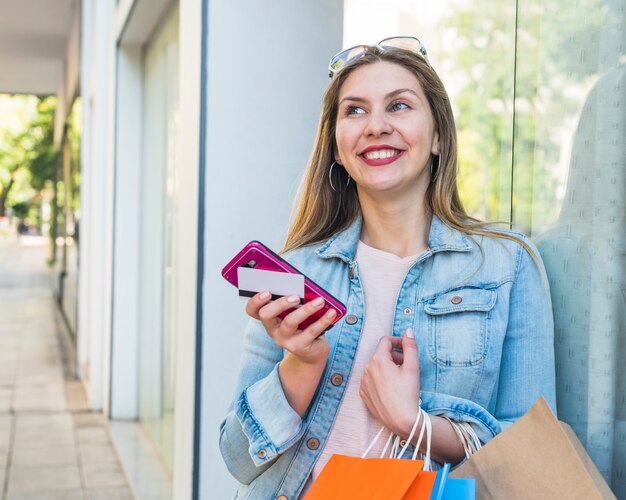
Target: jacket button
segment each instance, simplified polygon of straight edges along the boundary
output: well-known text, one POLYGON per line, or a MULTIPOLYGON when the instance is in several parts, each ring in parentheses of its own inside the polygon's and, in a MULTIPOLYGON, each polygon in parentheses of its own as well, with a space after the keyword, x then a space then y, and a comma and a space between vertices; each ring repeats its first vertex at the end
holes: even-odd
POLYGON ((405 308, 404 310, 404 314, 407 315, 413 314, 411 313, 413 312, 411 308, 405 308))
POLYGON ((307 442, 307 447, 312 450, 316 450, 318 449, 320 444, 318 439, 314 438, 310 438, 307 442))
POLYGON ((355 274, 354 270, 355 269, 351 268, 349 270, 349 278, 352 279, 354 278, 355 274))
POLYGON ((281 495, 277 497, 277 500, 288 500, 288 497, 284 495, 281 495))
POLYGON ((401 448, 402 447, 406 446, 407 442, 405 439, 402 439, 399 444, 400 444, 401 448))
POLYGON ((463 298, 457 295, 458 296, 454 296, 451 300, 452 303, 456 305, 456 304, 460 304, 462 302, 463 298))
POLYGON ((258 458, 262 459, 266 458, 267 454, 265 450, 263 449, 261 450, 259 450, 257 454, 258 458))
POLYGON ((342 374, 336 373, 331 376, 331 383, 335 386, 339 386, 342 384, 343 380, 342 374))
POLYGON ((349 315, 347 316, 346 317, 346 323, 350 324, 348 325, 353 325, 357 323, 358 319, 355 315, 349 315))

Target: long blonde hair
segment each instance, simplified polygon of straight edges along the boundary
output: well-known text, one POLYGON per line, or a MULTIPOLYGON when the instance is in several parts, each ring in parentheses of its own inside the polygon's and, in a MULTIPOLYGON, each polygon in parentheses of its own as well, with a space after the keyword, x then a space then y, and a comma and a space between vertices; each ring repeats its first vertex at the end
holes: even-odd
POLYGON ((433 173, 434 180, 426 192, 426 207, 447 225, 469 235, 480 235, 510 239, 521 244, 537 262, 536 257, 526 243, 513 235, 485 228, 486 224, 468 215, 461 202, 457 186, 457 142, 455 122, 448 95, 439 77, 421 56, 406 50, 393 48, 383 49, 371 45, 361 57, 350 62, 333 77, 324 95, 322 111, 313 149, 300 190, 300 195, 295 214, 288 233, 283 252, 325 240, 348 227, 358 216, 360 209, 357 191, 354 182, 345 185, 348 178, 344 168, 337 164, 333 173, 335 190, 331 186, 329 180, 329 170, 334 160, 336 123, 338 111, 339 94, 343 84, 350 74, 360 67, 382 61, 398 64, 411 72, 417 79, 428 101, 440 143, 440 154, 437 168, 433 173))

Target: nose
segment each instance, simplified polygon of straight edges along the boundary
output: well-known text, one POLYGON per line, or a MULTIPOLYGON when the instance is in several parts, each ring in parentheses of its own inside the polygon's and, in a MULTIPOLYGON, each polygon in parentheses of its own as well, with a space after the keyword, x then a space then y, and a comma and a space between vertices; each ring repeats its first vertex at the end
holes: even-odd
POLYGON ((373 110, 369 113, 366 126, 364 130, 364 135, 369 136, 374 136, 374 137, 383 135, 392 134, 393 128, 384 110, 373 110))

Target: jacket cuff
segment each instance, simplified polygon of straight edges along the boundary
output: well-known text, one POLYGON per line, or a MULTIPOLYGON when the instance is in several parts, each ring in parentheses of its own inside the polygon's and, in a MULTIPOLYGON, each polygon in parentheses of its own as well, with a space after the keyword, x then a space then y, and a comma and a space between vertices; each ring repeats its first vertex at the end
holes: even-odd
POLYGON ((429 413, 435 415, 444 415, 455 421, 469 422, 482 443, 485 444, 502 431, 501 423, 491 414, 481 406, 469 400, 445 394, 426 391, 421 391, 422 408, 429 413))
POLYGON ((266 463, 289 447, 297 438, 301 431, 303 420, 287 402, 278 374, 278 364, 268 376, 260 380, 244 391, 235 403, 234 409, 242 428, 250 443, 249 452, 254 463, 258 466, 266 463))

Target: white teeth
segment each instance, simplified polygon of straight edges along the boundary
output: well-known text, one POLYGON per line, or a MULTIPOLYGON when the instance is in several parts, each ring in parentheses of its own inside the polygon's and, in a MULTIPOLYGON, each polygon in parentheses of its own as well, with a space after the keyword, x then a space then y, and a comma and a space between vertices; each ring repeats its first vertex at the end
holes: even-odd
POLYGON ((384 149, 380 150, 376 150, 368 152, 363 155, 367 159, 383 159, 392 157, 398 155, 400 152, 394 149, 384 149))

